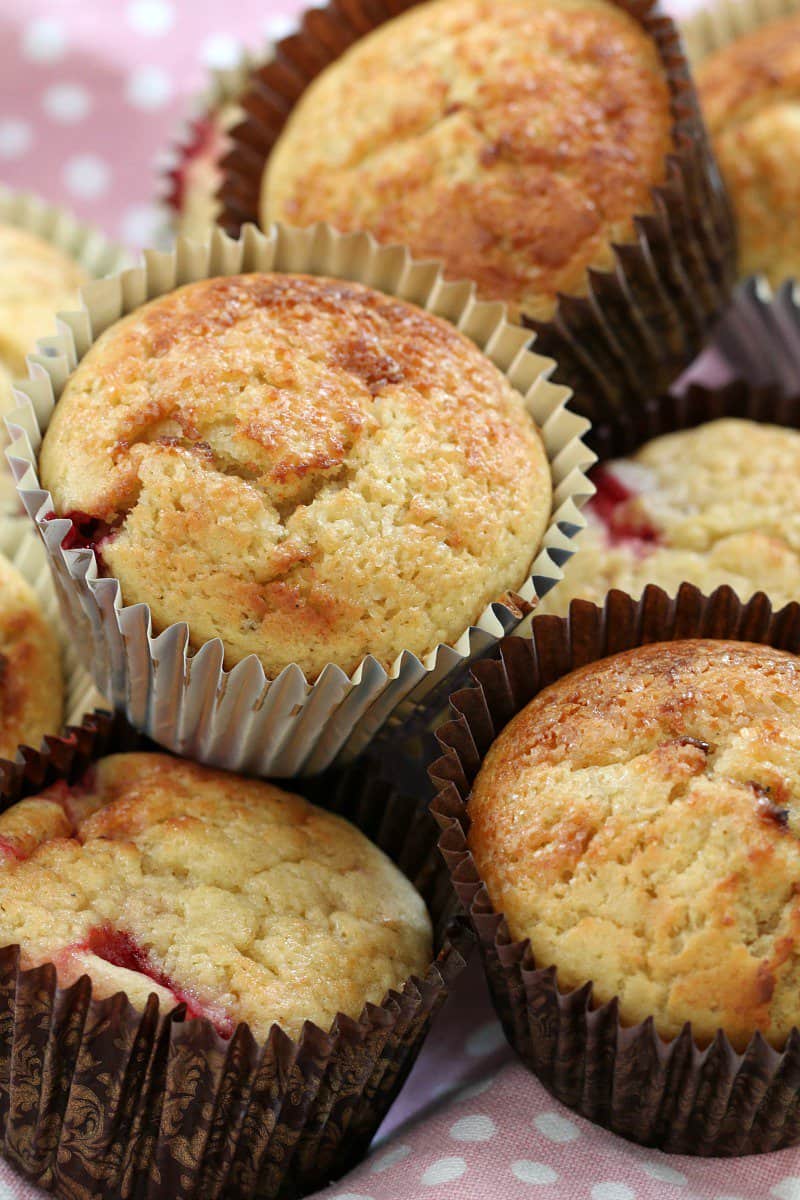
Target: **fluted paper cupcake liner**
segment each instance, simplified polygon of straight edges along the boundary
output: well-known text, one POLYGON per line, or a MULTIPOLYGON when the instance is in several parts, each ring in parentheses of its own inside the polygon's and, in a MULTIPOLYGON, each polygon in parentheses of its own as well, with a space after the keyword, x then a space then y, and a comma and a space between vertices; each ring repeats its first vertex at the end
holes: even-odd
POLYGON ((588 423, 567 409, 568 391, 547 381, 553 363, 526 350, 527 334, 505 320, 502 306, 475 301, 471 284, 445 283, 436 263, 413 261, 402 247, 379 247, 367 234, 339 235, 323 224, 303 231, 277 226, 267 236, 249 226, 237 242, 217 230, 205 246, 179 238, 174 254, 146 254, 146 266, 84 289, 84 313, 61 314, 61 334, 30 359, 32 378, 19 384, 20 407, 7 419, 12 440, 9 456, 23 502, 42 534, 68 618, 100 690, 142 731, 172 750, 217 766, 282 777, 317 773, 338 760, 355 758, 402 702, 406 711, 452 689, 453 673, 509 632, 562 575, 561 565, 573 554, 573 537, 584 524, 579 509, 593 491, 584 474, 593 457, 581 440, 588 423), (553 510, 540 547, 531 546, 531 573, 510 602, 493 602, 453 645, 440 644, 422 659, 404 650, 388 670, 368 656, 351 676, 331 662, 312 684, 295 663, 269 681, 254 655, 226 672, 219 638, 191 650, 187 624, 173 624, 156 636, 147 604, 126 605, 117 579, 98 577, 94 553, 61 547, 72 526, 71 520, 53 517, 54 503, 37 478, 37 453, 55 403, 70 372, 94 340, 108 325, 146 300, 193 279, 258 270, 300 271, 353 279, 414 302, 457 325, 491 358, 520 392, 541 431, 553 478, 553 510))
MULTIPOLYGON (((105 703, 86 670, 79 651, 70 637, 61 617, 55 583, 50 571, 46 551, 28 517, 0 517, 0 552, 21 575, 33 590, 48 623, 54 628, 59 640, 65 689, 64 704, 64 724, 74 724, 93 711, 104 707, 105 703)), ((40 748, 20 747, 22 755, 40 748)), ((61 734, 62 726, 48 731, 53 735, 61 734)), ((0 759, 0 772, 4 761, 0 759)))
MULTIPOLYGON (((707 138, 680 38, 673 22, 662 14, 654 0, 615 0, 645 27, 657 46, 670 88, 674 149, 667 162, 664 183, 653 190, 653 210, 635 217, 636 238, 616 247, 614 271, 590 270, 587 296, 562 295, 552 320, 528 322, 537 335, 536 349, 558 362, 555 378, 575 390, 575 409, 594 419, 598 402, 614 406, 639 402, 665 389, 701 350, 709 326, 727 302, 735 277, 735 234, 731 210, 707 138)), ((297 32, 279 42, 271 59, 251 73, 249 87, 240 100, 247 117, 231 131, 232 148, 224 162, 220 223, 230 232, 237 232, 245 222, 257 222, 264 167, 298 99, 316 76, 361 37, 413 5, 407 0, 331 0, 325 7, 308 9, 297 32)))
POLYGON ((704 5, 679 23, 689 60, 693 67, 697 66, 710 54, 724 47, 741 35, 749 33, 769 22, 789 16, 800 9, 800 0, 715 0, 704 5))
POLYGON ((800 1141, 800 1031, 794 1028, 782 1053, 772 1048, 757 1032, 743 1053, 736 1052, 721 1029, 708 1047, 698 1047, 689 1024, 671 1041, 659 1037, 652 1018, 631 1027, 620 1024, 617 998, 600 1006, 593 1005, 591 981, 573 991, 560 990, 554 968, 538 968, 528 942, 512 940, 503 914, 494 910, 467 844, 469 794, 484 758, 500 731, 539 691, 581 665, 648 643, 694 637, 745 640, 800 653, 800 605, 793 603, 773 614, 768 598, 760 593, 744 605, 729 588, 720 588, 708 598, 687 583, 674 598, 650 585, 638 602, 618 590, 610 593, 603 609, 584 601, 573 601, 568 618, 535 617, 530 640, 511 636, 500 644, 498 658, 473 665, 474 684, 450 699, 455 718, 437 732, 443 755, 429 769, 437 793, 431 809, 443 832, 439 843, 457 893, 477 936, 494 1001, 510 1043, 555 1097, 589 1119, 639 1143, 682 1154, 732 1156, 778 1149, 800 1141))
MULTIPOLYGON (((48 204, 34 195, 12 191, 0 184, 0 224, 11 225, 36 235, 71 257, 91 276, 98 277, 123 268, 128 260, 122 248, 112 243, 98 230, 80 222, 68 211, 48 204)), ((5 426, 0 423, 0 515, 20 513, 19 500, 3 452, 8 444, 5 426)), ((55 332, 55 311, 52 324, 55 332)))
MULTIPOLYGON (((367 1004, 358 1021, 339 1013, 328 1031, 308 1022, 296 1041, 275 1027, 260 1044, 243 1024, 225 1041, 206 1019, 185 1021, 181 1009, 163 1015, 153 995, 143 1013, 135 1010, 124 995, 94 1001, 88 977, 67 989, 58 988, 53 964, 23 972, 15 946, 0 951, 0 1152, 26 1178, 73 1200, 92 1200, 101 1195, 140 1200, 265 1200, 303 1196, 346 1172, 362 1157, 415 1059, 433 1019, 474 940, 463 921, 447 922, 452 894, 436 850, 436 830, 431 818, 374 776, 352 771, 328 783, 327 806, 369 828, 374 839, 420 889, 434 921, 436 958, 423 977, 412 977, 379 1005, 367 1004)), ((43 753, 0 773, 3 808, 55 779, 77 780, 94 760, 107 753, 146 747, 122 718, 90 718, 66 738, 53 740, 43 753)))
POLYGON ((166 227, 175 233, 191 237, 207 237, 215 221, 219 208, 216 191, 221 179, 221 162, 228 145, 227 133, 219 127, 218 114, 229 106, 236 105, 247 84, 250 74, 271 54, 271 46, 265 46, 258 52, 244 51, 232 66, 212 70, 207 86, 191 100, 189 111, 172 143, 160 159, 158 166, 158 199, 166 227), (208 213, 196 213, 187 199, 185 171, 200 155, 209 153, 209 141, 213 152, 208 162, 217 169, 219 177, 209 176, 209 192, 203 194, 202 202, 208 213))

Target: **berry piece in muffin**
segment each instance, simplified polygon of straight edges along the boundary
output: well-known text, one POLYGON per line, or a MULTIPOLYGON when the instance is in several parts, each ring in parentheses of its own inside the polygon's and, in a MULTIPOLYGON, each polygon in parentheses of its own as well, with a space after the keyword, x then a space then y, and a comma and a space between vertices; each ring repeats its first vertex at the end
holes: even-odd
POLYGON ((389 990, 402 987, 411 974, 424 974, 432 959, 431 924, 422 898, 389 859, 349 823, 273 786, 159 754, 131 753, 102 758, 75 789, 60 783, 0 814, 0 945, 20 944, 23 968, 53 962, 63 987, 88 973, 97 998, 125 992, 134 1006, 142 1009, 153 992, 168 1010, 185 1003, 189 1017, 207 1017, 225 1037, 241 1022, 248 1022, 256 1038, 265 1038, 274 1022, 294 1037, 308 1019, 327 1029, 338 1011, 357 1019, 367 1001, 380 1004, 389 990))
POLYGON ((739 266, 742 276, 763 271, 775 287, 785 278, 800 276, 800 234, 796 217, 800 203, 800 12, 741 36, 703 61, 697 73, 698 91, 715 152, 738 221, 739 266))
POLYGON ((450 277, 474 280, 481 297, 506 301, 511 312, 548 320, 555 310, 558 293, 586 294, 589 268, 610 269, 614 263, 612 244, 636 240, 633 217, 653 210, 652 189, 663 182, 673 139, 669 89, 656 45, 640 23, 616 4, 600 0, 437 0, 420 4, 362 38, 318 76, 297 103, 267 163, 261 190, 261 225, 279 219, 298 226, 325 219, 342 231, 369 229, 381 242, 407 244, 414 255, 441 259, 450 277))
POLYGON ((0 757, 13 759, 19 746, 23 744, 38 748, 45 734, 59 734, 62 725, 64 702, 64 685, 61 667, 61 649, 55 632, 46 619, 34 591, 13 565, 0 554, 0 757))
POLYGON ((302 275, 252 274, 191 283, 138 309, 105 331, 72 374, 53 413, 40 453, 40 472, 58 515, 75 515, 89 540, 99 535, 104 569, 120 581, 124 602, 149 604, 157 628, 187 620, 194 647, 220 636, 228 667, 254 652, 270 678, 295 661, 311 680, 331 661, 350 674, 369 653, 387 668, 404 649, 423 657, 441 643, 454 643, 489 604, 524 586, 550 516, 553 484, 541 436, 520 395, 496 366, 454 327, 410 304, 354 283, 302 275))
POLYGON ((674 594, 684 580, 693 583, 707 594, 726 583, 745 601, 758 590, 766 591, 777 608, 800 596, 800 431, 743 420, 726 418, 654 439, 629 458, 604 463, 591 474, 598 493, 586 507, 587 526, 578 539, 578 554, 565 566, 565 578, 542 602, 541 611, 565 614, 571 599, 584 598, 601 604, 609 588, 619 588, 636 597, 651 582, 674 594))
POLYGON ((653 1016, 658 1034, 670 1038, 689 1021, 698 1040, 706 1045, 721 1027, 740 1050, 757 1030, 777 1048, 800 1021, 800 658, 768 646, 698 640, 649 645, 588 665, 546 688, 506 727, 486 756, 469 801, 469 846, 495 909, 505 913, 513 939, 529 938, 538 967, 554 965, 563 990, 593 981, 595 1005, 619 996, 621 1021, 632 1025, 653 1016))
POLYGON ((175 215, 175 229, 177 234, 197 239, 205 239, 215 224, 218 208, 216 194, 222 178, 220 164, 228 144, 227 133, 241 118, 243 112, 234 100, 226 100, 192 121, 188 141, 179 149, 180 159, 170 173, 166 202, 175 215))

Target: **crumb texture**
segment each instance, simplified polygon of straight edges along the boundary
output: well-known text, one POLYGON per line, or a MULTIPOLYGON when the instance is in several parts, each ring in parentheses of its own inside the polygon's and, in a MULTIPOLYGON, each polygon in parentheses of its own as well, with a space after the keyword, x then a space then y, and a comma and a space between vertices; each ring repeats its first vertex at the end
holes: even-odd
POLYGON ((738 223, 740 272, 743 276, 763 271, 775 287, 787 278, 800 274, 800 234, 796 218, 800 202, 800 13, 771 23, 740 37, 705 60, 698 70, 698 91, 722 174, 734 205, 738 223))
POLYGON ((347 822, 273 786, 158 754, 130 753, 101 759, 79 787, 58 784, 0 814, 0 937, 3 945, 20 942, 24 968, 54 961, 62 986, 88 973, 99 998, 122 991, 141 1009, 153 992, 168 1009, 185 1002, 190 1017, 207 1016, 225 1036, 244 1020, 257 1038, 265 1038, 273 1022, 295 1037, 308 1019, 327 1029, 338 1011, 357 1019, 366 1002, 381 1003, 389 989, 401 988, 411 973, 424 974, 432 958, 430 921, 421 897, 387 857, 347 822))
POLYGON ((470 845, 495 907, 506 914, 513 938, 529 937, 538 965, 555 965, 561 985, 569 989, 593 979, 597 1004, 619 995, 622 1021, 631 1025, 652 1015, 662 1036, 676 1035, 688 1020, 702 1043, 722 1027, 740 1050, 757 1029, 779 1048, 800 1016, 800 659, 788 653, 747 643, 696 640, 646 646, 579 669, 542 692, 507 726, 486 757, 469 802, 470 845))
POLYGON ((25 744, 38 749, 45 734, 58 735, 62 724, 64 700, 64 686, 61 667, 61 649, 55 632, 48 624, 33 590, 12 564, 0 554, 0 757, 14 759, 18 746, 25 744))
POLYGON ((55 410, 40 455, 40 474, 59 514, 76 514, 103 532, 101 554, 108 573, 119 578, 125 603, 148 602, 157 628, 186 619, 194 646, 219 635, 228 667, 255 652, 270 678, 294 661, 313 679, 331 661, 350 674, 368 653, 388 667, 404 648, 423 656, 440 642, 454 643, 490 602, 523 585, 549 519, 552 500, 551 475, 541 437, 521 398, 491 361, 452 326, 411 305, 353 283, 295 275, 250 275, 192 283, 144 306, 103 333, 74 373, 55 410))
POLYGON ((671 140, 670 96, 656 46, 634 18, 603 0, 436 0, 416 6, 359 41, 315 80, 295 108, 267 164, 262 190, 262 225, 278 218, 300 226, 321 218, 344 230, 370 229, 381 241, 406 243, 416 255, 443 259, 450 277, 474 280, 482 297, 506 301, 513 312, 549 319, 555 309, 557 293, 585 294, 588 268, 612 268, 612 243, 633 240, 633 215, 652 211, 652 188, 663 181, 671 140))
POLYGON ((674 594, 684 580, 693 583, 707 594, 726 583, 745 601, 760 589, 767 592, 776 608, 800 597, 800 431, 736 419, 721 419, 693 429, 662 436, 646 444, 630 458, 604 463, 593 475, 599 493, 586 507, 587 527, 578 537, 578 552, 565 568, 565 580, 542 601, 541 610, 563 615, 574 597, 601 603, 610 588, 617 587, 636 597, 652 582, 674 594))

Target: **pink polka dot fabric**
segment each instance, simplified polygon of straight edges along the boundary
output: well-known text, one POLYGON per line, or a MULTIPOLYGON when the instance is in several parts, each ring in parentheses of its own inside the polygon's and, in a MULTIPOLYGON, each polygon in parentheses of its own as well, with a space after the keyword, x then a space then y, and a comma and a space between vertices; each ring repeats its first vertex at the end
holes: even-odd
MULTIPOLYGON (((153 202, 156 160, 172 140, 189 98, 204 85, 210 65, 231 65, 244 45, 255 48, 287 31, 299 0, 238 0, 231 5, 198 3, 194 0, 4 0, 0 8, 0 180, 12 187, 36 191, 134 248, 149 242, 158 224, 153 202)), ((461 980, 365 1164, 324 1193, 326 1200, 518 1200, 537 1196, 552 1200, 800 1200, 800 1149, 735 1161, 676 1158, 636 1147, 592 1126, 563 1108, 514 1060, 491 1009, 478 962, 473 962, 461 980)), ((0 1159, 0 1200, 31 1200, 43 1194, 25 1184, 0 1159)))

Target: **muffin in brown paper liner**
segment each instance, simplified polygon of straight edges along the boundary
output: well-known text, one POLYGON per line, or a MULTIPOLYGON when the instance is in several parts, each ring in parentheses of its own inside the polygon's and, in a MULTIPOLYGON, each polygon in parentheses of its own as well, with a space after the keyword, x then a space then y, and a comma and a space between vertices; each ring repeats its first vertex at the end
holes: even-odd
MULTIPOLYGON (((537 333, 537 350, 558 360, 556 379, 575 390, 578 411, 594 419, 598 398, 614 406, 643 400, 649 395, 663 391, 700 350, 710 324, 727 302, 735 277, 735 232, 730 207, 709 145, 680 38, 674 23, 662 14, 654 0, 614 0, 642 24, 656 44, 670 88, 674 150, 667 163, 665 182, 654 190, 652 212, 635 217, 637 240, 615 247, 615 271, 590 270, 587 296, 561 295, 554 319, 526 322, 537 333)), ((297 100, 314 78, 359 38, 412 6, 415 0, 332 0, 324 7, 307 10, 297 32, 277 43, 273 57, 254 70, 240 102, 246 116, 228 135, 233 146, 224 159, 220 222, 228 232, 238 232, 245 222, 258 222, 260 188, 265 165, 297 100)))
POLYGON ((591 981, 571 991, 561 992, 554 968, 537 968, 528 941, 513 942, 503 914, 494 910, 467 844, 469 793, 486 754, 501 729, 542 689, 581 665, 648 643, 694 637, 744 640, 800 653, 800 605, 794 602, 775 614, 763 592, 744 604, 725 586, 708 597, 686 583, 675 598, 650 585, 638 602, 618 590, 610 592, 602 609, 584 601, 573 601, 568 618, 534 617, 530 639, 509 636, 500 643, 499 656, 473 665, 474 684, 450 698, 454 718, 436 733, 443 755, 429 767, 436 793, 430 809, 443 831, 439 844, 455 889, 477 936, 494 1003, 511 1045, 556 1098, 589 1119, 629 1139, 675 1153, 710 1156, 736 1156, 778 1149, 800 1142, 800 1031, 795 1027, 781 1053, 756 1032, 743 1053, 736 1052, 722 1029, 704 1050, 697 1046, 688 1023, 672 1041, 658 1036, 652 1017, 634 1026, 623 1026, 618 1017, 618 998, 594 1008, 591 981))
MULTIPOLYGON (((93 1001, 88 976, 66 989, 58 987, 53 964, 22 972, 17 946, 0 949, 0 1125, 3 1157, 26 1178, 71 1200, 89 1200, 99 1195, 176 1200, 187 1198, 299 1197, 348 1171, 363 1155, 412 1065, 433 1019, 474 940, 462 919, 451 920, 455 900, 436 850, 436 828, 427 812, 382 781, 375 768, 357 768, 317 781, 308 795, 364 827, 423 893, 434 923, 436 958, 423 978, 411 977, 400 991, 391 991, 380 1006, 367 1004, 358 1021, 339 1013, 328 1032, 307 1021, 297 1041, 274 1026, 262 1044, 242 1025, 225 1041, 206 1019, 185 1021, 182 1008, 162 1016, 155 996, 137 1013, 123 994, 93 1001)), ((38 753, 26 750, 24 762, 0 763, 0 805, 3 809, 59 778, 74 783, 94 760, 109 752, 155 748, 118 716, 95 714, 38 753)))

